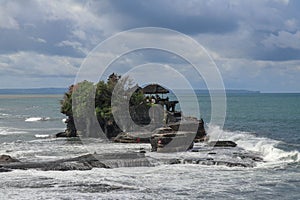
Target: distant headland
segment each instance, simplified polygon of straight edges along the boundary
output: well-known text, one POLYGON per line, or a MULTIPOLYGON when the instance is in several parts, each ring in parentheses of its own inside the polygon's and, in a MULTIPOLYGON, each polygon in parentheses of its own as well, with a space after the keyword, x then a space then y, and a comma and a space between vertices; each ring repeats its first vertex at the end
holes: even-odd
MULTIPOLYGON (((16 89, 0 89, 0 96, 1 94, 6 95, 14 95, 14 94, 18 95, 22 94, 26 95, 35 94, 63 94, 69 89, 67 88, 20 88, 16 89)), ((229 94, 247 94, 262 93, 259 91, 244 90, 238 89, 226 89, 226 93, 229 94)), ((205 89, 195 89, 195 92, 198 94, 209 94, 209 90, 205 89)), ((184 92, 190 90, 181 89, 178 91, 184 92)), ((217 90, 213 90, 210 92, 217 92, 215 93, 221 92, 217 90)))
POLYGON ((23 89, 0 89, 0 95, 23 95, 21 94, 27 95, 31 95, 54 94, 63 94, 69 89, 65 88, 25 88, 23 89))

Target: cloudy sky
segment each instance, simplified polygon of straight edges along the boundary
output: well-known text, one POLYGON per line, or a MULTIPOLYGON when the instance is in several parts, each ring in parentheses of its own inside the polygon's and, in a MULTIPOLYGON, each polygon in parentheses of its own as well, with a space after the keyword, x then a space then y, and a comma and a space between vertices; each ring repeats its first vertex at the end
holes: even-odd
MULTIPOLYGON (((54 1, 30 0, 24 1, 0 0, 0 88, 66 87, 74 82, 75 77, 85 57, 101 42, 119 32, 134 28, 152 26, 172 29, 188 35, 201 44, 209 53, 217 65, 223 78, 225 87, 229 89, 240 89, 259 90, 265 92, 300 92, 300 1, 294 0, 251 0, 247 1, 229 0, 220 1, 208 0, 204 1, 198 0, 181 1, 171 0, 160 0, 144 1, 140 0, 88 1, 54 1)), ((133 64, 132 59, 141 59, 147 57, 157 57, 157 62, 169 62, 154 53, 148 51, 149 55, 140 57, 130 56, 114 67, 120 67, 133 64)), ((173 59, 169 66, 177 64, 183 66, 181 62, 175 63, 173 59)), ((194 87, 198 88, 197 81, 191 82, 194 87)), ((190 80, 194 79, 191 74, 190 80)))

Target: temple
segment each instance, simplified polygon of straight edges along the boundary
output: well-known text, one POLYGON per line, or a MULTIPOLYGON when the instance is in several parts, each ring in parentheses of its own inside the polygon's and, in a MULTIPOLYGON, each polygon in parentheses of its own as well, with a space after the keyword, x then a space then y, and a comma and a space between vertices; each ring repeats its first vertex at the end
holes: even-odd
POLYGON ((115 142, 128 143, 141 143, 139 142, 151 143, 152 151, 166 152, 183 151, 193 147, 193 142, 201 142, 207 140, 207 135, 204 126, 204 121, 201 119, 199 120, 193 117, 183 116, 181 111, 176 110, 176 106, 179 102, 176 100, 171 100, 166 94, 171 92, 158 84, 150 84, 142 88, 138 88, 138 90, 142 90, 146 103, 151 107, 147 112, 151 119, 150 124, 153 126, 147 129, 151 131, 149 134, 146 130, 144 133, 133 131, 120 133, 114 140, 115 142))

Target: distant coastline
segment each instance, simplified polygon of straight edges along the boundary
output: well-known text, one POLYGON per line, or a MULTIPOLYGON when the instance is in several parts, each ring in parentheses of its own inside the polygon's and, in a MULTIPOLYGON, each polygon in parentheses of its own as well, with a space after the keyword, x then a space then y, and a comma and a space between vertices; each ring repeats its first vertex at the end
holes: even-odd
MULTIPOLYGON (((262 92, 258 91, 245 90, 237 89, 226 89, 225 92, 227 94, 259 94, 262 92)), ((215 90, 199 89, 195 89, 195 93, 198 94, 206 94, 213 93, 215 94, 222 93, 225 91, 221 90, 215 90)), ((177 89, 174 91, 181 93, 188 93, 191 91, 189 90, 181 89, 177 89)))
MULTIPOLYGON (((69 90, 66 88, 28 88, 30 89, 25 88, 23 89, 0 89, 0 95, 60 95, 65 93, 65 92, 69 90)), ((244 90, 238 89, 227 89, 226 92, 228 94, 257 94, 262 93, 259 91, 244 90)), ((197 89, 194 91, 198 94, 209 94, 209 92, 209 90, 205 89, 197 89)), ((179 89, 177 91, 183 93, 188 92, 191 90, 179 89)), ((218 93, 222 91, 218 90, 212 90, 210 92, 214 93, 218 93)))
MULTIPOLYGON (((30 89, 25 88, 23 89, 0 89, 0 95, 57 95, 64 94, 64 93, 69 90, 66 88, 28 88, 30 89)), ((240 90, 231 89, 227 89, 226 92, 228 94, 250 94, 257 93, 257 94, 261 93, 260 91, 240 90)), ((209 90, 203 89, 197 89, 194 91, 198 94, 208 94, 209 92, 209 90)), ((180 89, 176 91, 178 91, 183 93, 188 92, 191 90, 180 89)), ((222 92, 218 90, 213 90, 210 92, 220 93, 218 92, 222 92)))
MULTIPOLYGON (((224 91, 228 94, 258 94, 262 92, 259 91, 243 90, 239 89, 227 89, 224 91)), ((196 93, 201 94, 205 94, 209 93, 209 90, 196 89, 196 91, 195 89, 196 93)), ((222 91, 220 90, 212 90, 210 92, 215 93, 219 93, 222 91)))
POLYGON ((33 88, 31 89, 0 89, 0 95, 61 95, 65 93, 68 89, 66 88, 33 88))

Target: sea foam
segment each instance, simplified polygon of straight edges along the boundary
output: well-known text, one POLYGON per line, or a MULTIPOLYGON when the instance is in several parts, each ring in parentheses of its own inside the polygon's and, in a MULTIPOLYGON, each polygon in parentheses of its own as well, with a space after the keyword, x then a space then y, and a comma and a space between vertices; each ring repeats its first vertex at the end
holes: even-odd
POLYGON ((274 140, 269 138, 261 137, 256 136, 255 134, 250 132, 234 131, 233 132, 224 130, 217 126, 210 126, 209 124, 209 128, 207 131, 209 136, 211 140, 230 140, 235 142, 240 147, 246 150, 260 153, 263 157, 266 162, 265 165, 280 165, 284 163, 300 162, 300 154, 297 150, 291 151, 285 151, 277 147, 280 141, 274 140))
POLYGON ((24 134, 28 132, 26 132, 21 130, 8 128, 4 127, 0 127, 0 135, 5 135, 20 134, 24 134))
POLYGON ((38 138, 49 138, 51 136, 48 134, 36 134, 35 137, 38 138))
POLYGON ((50 120, 50 118, 48 117, 31 117, 29 118, 28 118, 24 121, 26 122, 30 122, 45 121, 50 120))

